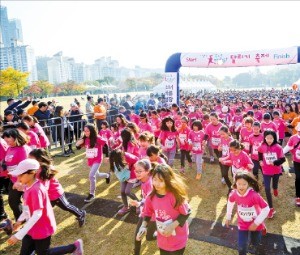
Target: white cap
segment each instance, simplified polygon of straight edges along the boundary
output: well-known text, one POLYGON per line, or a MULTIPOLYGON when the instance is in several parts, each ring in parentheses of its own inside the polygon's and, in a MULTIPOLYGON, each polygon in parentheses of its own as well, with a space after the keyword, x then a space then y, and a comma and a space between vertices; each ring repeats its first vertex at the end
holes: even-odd
POLYGON ((222 108, 222 112, 225 113, 229 112, 228 111, 228 107, 227 106, 223 106, 222 108))
POLYGON ((298 122, 297 126, 295 128, 296 131, 300 131, 300 122, 298 122))
POLYGON ((71 107, 74 107, 79 106, 77 104, 73 102, 73 103, 70 104, 71 107))
POLYGON ((29 158, 20 162, 14 171, 10 172, 9 174, 13 176, 18 176, 28 171, 29 170, 38 170, 40 166, 39 162, 38 161, 34 159, 29 159, 29 158))

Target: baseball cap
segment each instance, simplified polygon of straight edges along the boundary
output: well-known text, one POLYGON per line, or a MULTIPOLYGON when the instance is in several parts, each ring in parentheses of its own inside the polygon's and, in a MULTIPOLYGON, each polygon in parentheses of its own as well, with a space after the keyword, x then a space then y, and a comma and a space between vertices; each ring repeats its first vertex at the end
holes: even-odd
POLYGON ((222 112, 225 113, 229 112, 228 111, 228 107, 227 106, 223 106, 222 108, 222 112))
POLYGON ((41 101, 38 100, 33 100, 32 103, 32 105, 34 105, 39 102, 41 101))
POLYGON ((72 107, 76 107, 78 105, 75 103, 71 103, 70 106, 72 107))
POLYGON ((18 176, 30 170, 38 170, 40 166, 39 162, 37 160, 28 158, 20 162, 14 171, 10 172, 9 174, 13 176, 18 176))
POLYGON ((10 110, 8 110, 4 112, 4 114, 5 116, 10 115, 14 115, 14 111, 10 110))

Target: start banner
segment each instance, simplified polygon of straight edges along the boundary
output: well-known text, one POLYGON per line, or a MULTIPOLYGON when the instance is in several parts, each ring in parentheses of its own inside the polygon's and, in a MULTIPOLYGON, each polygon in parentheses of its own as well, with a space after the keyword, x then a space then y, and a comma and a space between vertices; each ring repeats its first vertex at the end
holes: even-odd
POLYGON ((297 47, 290 47, 290 48, 270 50, 261 50, 241 52, 221 53, 181 53, 181 65, 184 67, 200 67, 207 68, 230 67, 237 67, 258 66, 279 65, 292 64, 296 64, 298 60, 298 51, 297 47))

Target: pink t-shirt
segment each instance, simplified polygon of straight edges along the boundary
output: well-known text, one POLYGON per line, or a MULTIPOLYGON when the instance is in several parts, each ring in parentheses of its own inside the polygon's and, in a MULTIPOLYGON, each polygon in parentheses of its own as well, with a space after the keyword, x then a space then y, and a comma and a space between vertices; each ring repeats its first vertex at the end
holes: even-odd
POLYGON ((140 130, 140 134, 141 133, 145 131, 150 131, 148 132, 153 133, 152 127, 149 122, 145 123, 139 122, 138 126, 140 130))
MULTIPOLYGON (((7 144, 4 139, 0 138, 0 161, 3 161, 4 160, 6 155, 6 151, 7 151, 9 146, 7 144)), ((2 166, 2 164, 0 164, 0 177, 7 177, 7 171, 3 171, 2 166)))
POLYGON ((265 145, 267 144, 263 144, 258 148, 258 152, 263 154, 263 162, 262 171, 264 175, 270 175, 279 174, 283 171, 282 170, 281 166, 278 166, 272 165, 268 162, 272 162, 279 159, 284 157, 282 148, 279 144, 275 144, 271 146, 265 145))
POLYGON ((139 159, 138 157, 133 154, 126 152, 125 153, 125 159, 129 167, 130 173, 130 179, 128 180, 135 180, 136 178, 135 172, 134 169, 134 165, 139 159))
POLYGON ((133 113, 130 115, 129 114, 130 121, 133 122, 138 125, 140 121, 140 119, 138 115, 133 113))
POLYGON ((138 155, 140 159, 147 157, 147 147, 141 147, 140 145, 139 150, 139 155, 138 155))
POLYGON ((234 139, 230 136, 228 139, 222 138, 221 137, 221 141, 220 145, 222 148, 222 157, 227 157, 229 154, 229 147, 230 141, 231 143, 234 139))
POLYGON ((186 129, 182 129, 178 130, 178 135, 180 143, 180 150, 184 150, 189 151, 190 149, 190 147, 188 141, 189 134, 191 131, 189 127, 184 128, 186 129))
POLYGON ((246 127, 242 127, 240 131, 240 137, 241 141, 243 144, 245 148, 244 149, 245 152, 249 153, 250 149, 250 142, 249 138, 252 133, 253 135, 253 132, 252 127, 249 131, 246 127))
MULTIPOLYGON (((237 204, 238 227, 239 230, 248 230, 250 225, 251 225, 260 213, 262 209, 266 208, 268 205, 266 201, 261 197, 261 195, 256 192, 251 188, 246 191, 245 195, 241 196, 238 192, 237 190, 233 190, 230 194, 228 200, 231 202, 236 202, 237 204)), ((261 231, 264 227, 264 223, 263 223, 258 226, 256 230, 261 231)))
POLYGON ((153 132, 155 136, 155 137, 159 137, 160 131, 161 119, 159 118, 152 118, 151 121, 151 125, 153 132))
POLYGON ((106 130, 102 129, 99 131, 99 135, 104 138, 108 140, 107 141, 112 137, 112 131, 109 129, 104 129, 106 130))
POLYGON ((273 121, 276 126, 278 131, 279 139, 284 139, 285 135, 285 130, 286 126, 285 125, 285 121, 281 118, 277 119, 274 119, 273 121))
POLYGON ((127 150, 126 152, 130 153, 136 156, 139 156, 139 146, 136 144, 132 142, 129 142, 127 146, 127 150))
POLYGON ((28 206, 30 215, 32 215, 34 211, 42 209, 42 215, 41 217, 28 232, 28 235, 32 237, 32 239, 37 240, 46 238, 54 234, 56 230, 56 223, 54 215, 53 209, 50 202, 47 191, 44 185, 37 180, 31 187, 25 188, 24 194, 23 199, 24 197, 24 206, 28 206))
MULTIPOLYGON (((142 200, 144 203, 146 198, 150 193, 151 193, 153 189, 152 182, 152 177, 150 177, 146 180, 148 181, 142 182, 141 186, 142 200)), ((141 206, 141 215, 140 213, 139 217, 144 217, 144 206, 141 206)))
MULTIPOLYGON (((7 151, 6 152, 5 158, 4 160, 7 166, 8 172, 10 172, 16 169, 16 168, 19 163, 27 158, 31 149, 28 145, 24 145, 22 146, 8 147, 7 151)), ((10 176, 11 180, 13 183, 16 182, 17 178, 16 176, 10 176)))
POLYGON ((98 134, 96 143, 93 149, 90 146, 90 138, 86 138, 84 144, 85 149, 86 147, 86 154, 88 165, 89 166, 91 166, 96 163, 102 163, 103 153, 102 151, 103 149, 104 144, 105 146, 106 140, 101 137, 98 134))
POLYGON ((189 214, 189 206, 187 202, 184 203, 175 208, 174 207, 176 202, 175 198, 173 194, 168 191, 165 196, 161 197, 155 195, 151 198, 148 196, 146 199, 145 204, 144 215, 150 217, 154 214, 158 229, 157 234, 157 241, 158 247, 164 250, 169 251, 174 251, 179 250, 185 247, 188 239, 189 230, 188 227, 188 223, 186 222, 183 227, 178 226, 175 230, 176 235, 172 235, 168 237, 163 236, 160 232, 160 229, 163 228, 164 222, 171 220, 172 221, 176 220, 180 214, 185 215, 189 214))
POLYGON ((38 123, 35 123, 33 128, 30 129, 37 134, 39 138, 41 146, 41 148, 45 148, 49 146, 50 144, 50 142, 43 129, 38 123))
POLYGON ((219 129, 222 127, 222 123, 219 122, 217 125, 214 125, 211 123, 208 124, 205 129, 205 134, 207 134, 208 135, 212 150, 213 149, 217 149, 219 147, 221 140, 221 138, 219 133, 219 129))
POLYGON ((230 122, 232 117, 230 113, 223 113, 223 112, 219 114, 219 120, 223 120, 224 122, 224 124, 225 122, 228 126, 230 122))
POLYGON ((41 148, 41 145, 40 140, 37 134, 34 132, 30 130, 29 131, 27 134, 29 137, 29 142, 27 144, 30 148, 31 146, 31 149, 41 148))
POLYGON ((261 111, 258 111, 254 112, 254 118, 258 120, 259 121, 261 121, 263 116, 261 111))
POLYGON ((250 172, 251 172, 251 169, 248 168, 248 164, 252 164, 253 166, 253 163, 249 156, 246 152, 242 151, 237 155, 232 154, 234 153, 229 153, 229 159, 231 162, 232 167, 232 171, 233 175, 235 175, 237 171, 242 170, 246 170, 250 172))
POLYGON ((241 114, 237 115, 237 114, 233 116, 232 121, 233 128, 235 132, 238 132, 240 130, 242 122, 243 122, 243 115, 241 114))
POLYGON ((191 132, 189 134, 189 143, 192 147, 192 149, 191 149, 194 154, 202 154, 203 152, 203 148, 202 143, 204 139, 205 134, 203 130, 197 131, 191 130, 191 132))
POLYGON ((261 123, 261 132, 264 133, 264 131, 265 131, 269 129, 273 130, 273 131, 277 132, 277 127, 274 122, 270 121, 271 122, 267 123, 263 121, 261 123))
POLYGON ((56 178, 54 177, 49 180, 44 180, 44 181, 40 179, 40 175, 41 169, 39 169, 37 173, 37 177, 41 183, 45 186, 47 191, 48 191, 48 194, 50 201, 54 201, 56 200, 63 195, 64 191, 62 186, 56 178))
POLYGON ((162 144, 165 148, 166 151, 171 151, 176 150, 176 137, 178 136, 178 132, 176 130, 175 132, 169 131, 164 131, 162 130, 159 136, 159 140, 160 139, 162 144))
POLYGON ((300 136, 299 138, 298 134, 294 134, 296 135, 291 136, 288 141, 287 146, 294 148, 291 151, 293 161, 296 162, 300 163, 300 143, 299 145, 298 143, 300 142, 300 136), (298 144, 298 146, 296 148, 294 147, 298 144))
POLYGON ((251 159, 258 161, 259 160, 258 153, 258 149, 261 145, 264 140, 264 138, 263 134, 260 133, 259 135, 255 135, 253 134, 249 136, 249 140, 251 147, 251 159))

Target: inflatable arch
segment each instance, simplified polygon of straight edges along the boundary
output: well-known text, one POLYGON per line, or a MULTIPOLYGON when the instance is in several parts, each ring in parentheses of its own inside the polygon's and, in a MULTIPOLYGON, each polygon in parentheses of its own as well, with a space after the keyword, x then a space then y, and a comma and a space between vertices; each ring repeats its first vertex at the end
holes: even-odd
POLYGON ((241 52, 217 53, 207 52, 209 53, 176 53, 170 56, 166 63, 164 79, 165 87, 165 97, 168 104, 176 103, 179 104, 179 69, 182 67, 213 68, 261 66, 280 65, 284 65, 300 63, 300 47, 295 46, 290 48, 267 50, 261 50, 241 52))

